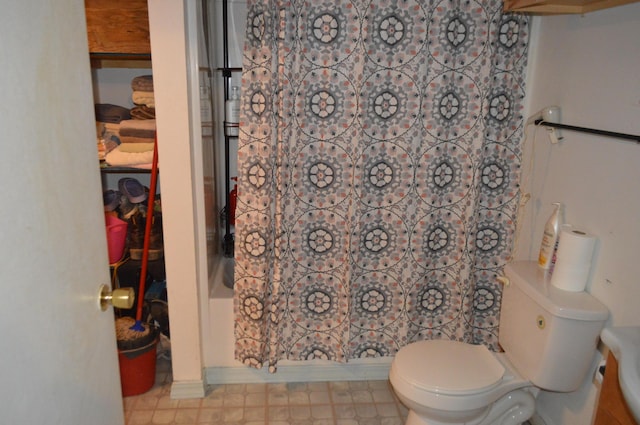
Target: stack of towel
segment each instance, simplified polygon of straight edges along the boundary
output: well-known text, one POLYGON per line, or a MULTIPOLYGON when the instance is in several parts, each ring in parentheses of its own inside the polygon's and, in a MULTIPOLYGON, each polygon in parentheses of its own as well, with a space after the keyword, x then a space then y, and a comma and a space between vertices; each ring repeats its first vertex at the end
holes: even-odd
POLYGON ((99 159, 104 160, 106 155, 120 144, 119 133, 120 121, 131 119, 130 110, 121 106, 109 104, 95 104, 96 128, 98 144, 99 159))
POLYGON ((138 168, 151 168, 156 130, 152 75, 137 76, 131 81, 132 92, 132 99, 136 106, 130 110, 130 119, 121 120, 119 124, 119 135, 120 145, 106 154, 105 159, 108 164, 114 166, 122 166, 138 168))
POLYGON ((109 165, 116 166, 123 166, 139 168, 150 168, 153 160, 153 152, 155 137, 155 120, 125 120, 121 122, 119 131, 121 144, 106 155, 106 161, 109 165))
POLYGON ((133 91, 132 96, 132 102, 136 105, 131 112, 132 116, 137 119, 155 119, 155 105, 153 83, 153 79, 151 75, 137 76, 132 80, 131 85, 133 91))

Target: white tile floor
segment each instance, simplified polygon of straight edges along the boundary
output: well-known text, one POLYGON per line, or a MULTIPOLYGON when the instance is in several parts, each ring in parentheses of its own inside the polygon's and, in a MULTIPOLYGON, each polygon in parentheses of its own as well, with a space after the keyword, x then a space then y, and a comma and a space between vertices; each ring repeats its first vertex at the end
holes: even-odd
POLYGON ((210 424, 235 425, 402 425, 408 411, 397 399, 387 381, 320 382, 306 383, 215 385, 208 387, 206 397, 202 399, 184 400, 170 400, 171 371, 169 361, 159 359, 157 366, 156 384, 151 390, 143 394, 124 398, 126 425, 170 424, 199 425, 210 424))
POLYGON ((170 400, 171 372, 170 361, 160 358, 157 363, 157 372, 154 388, 143 394, 124 398, 125 425, 175 424, 188 425, 374 425, 403 425, 408 411, 396 397, 388 381, 315 382, 311 383, 213 385, 208 387, 204 399, 170 400))

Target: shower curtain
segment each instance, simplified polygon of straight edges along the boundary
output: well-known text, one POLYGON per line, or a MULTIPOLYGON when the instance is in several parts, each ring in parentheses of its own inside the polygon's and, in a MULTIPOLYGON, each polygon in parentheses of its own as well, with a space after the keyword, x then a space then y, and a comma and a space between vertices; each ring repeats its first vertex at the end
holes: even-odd
POLYGON ((278 360, 325 359, 344 362, 356 358, 390 356, 412 341, 442 338, 496 346, 501 290, 494 278, 510 258, 518 199, 524 88, 529 22, 523 15, 502 14, 502 1, 350 0, 249 0, 243 68, 241 119, 238 156, 238 195, 236 215, 234 305, 237 360, 275 372, 278 360))

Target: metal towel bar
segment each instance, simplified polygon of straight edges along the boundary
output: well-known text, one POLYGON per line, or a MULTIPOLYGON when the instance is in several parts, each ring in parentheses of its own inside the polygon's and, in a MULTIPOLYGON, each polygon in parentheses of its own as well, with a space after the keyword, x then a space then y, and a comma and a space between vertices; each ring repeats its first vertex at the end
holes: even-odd
POLYGON ((599 135, 608 137, 631 140, 637 142, 635 143, 640 143, 640 135, 635 135, 616 132, 588 128, 556 123, 552 123, 539 119, 534 121, 534 125, 542 125, 542 126, 581 132, 599 135))

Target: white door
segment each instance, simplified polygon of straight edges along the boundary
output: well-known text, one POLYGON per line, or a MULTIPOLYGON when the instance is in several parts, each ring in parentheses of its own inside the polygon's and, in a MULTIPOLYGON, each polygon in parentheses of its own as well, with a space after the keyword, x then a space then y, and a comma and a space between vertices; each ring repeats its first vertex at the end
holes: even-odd
POLYGON ((109 275, 97 156, 90 71, 88 59, 83 0, 41 0, 15 1, 1 0, 0 9, 0 286, 0 422, 9 424, 118 425, 124 423, 112 308, 102 313, 96 304, 99 284, 109 281, 109 275))

